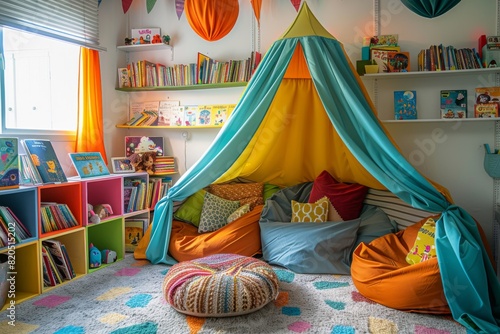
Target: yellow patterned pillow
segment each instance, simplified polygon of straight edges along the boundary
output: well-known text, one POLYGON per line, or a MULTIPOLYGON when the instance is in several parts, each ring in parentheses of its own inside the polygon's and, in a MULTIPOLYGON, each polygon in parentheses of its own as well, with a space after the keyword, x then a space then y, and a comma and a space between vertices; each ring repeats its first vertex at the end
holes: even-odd
POLYGON ((323 222, 327 221, 328 215, 328 210, 330 203, 326 196, 313 203, 300 203, 296 201, 292 200, 291 202, 292 210, 292 215, 291 222, 323 222))
POLYGON ((425 261, 431 258, 436 257, 435 242, 435 231, 436 227, 435 222, 432 218, 428 218, 426 222, 422 225, 417 234, 417 236, 413 246, 409 253, 407 254, 406 261, 410 264, 414 264, 425 261))

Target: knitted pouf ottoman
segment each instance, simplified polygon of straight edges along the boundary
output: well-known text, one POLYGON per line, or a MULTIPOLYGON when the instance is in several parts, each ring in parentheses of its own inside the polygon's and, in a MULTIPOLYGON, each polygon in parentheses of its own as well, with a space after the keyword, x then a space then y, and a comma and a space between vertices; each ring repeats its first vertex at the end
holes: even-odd
POLYGON ((165 277, 162 288, 166 301, 179 312, 190 315, 201 317, 214 317, 235 316, 250 313, 263 307, 278 296, 279 285, 277 277, 271 266, 264 262, 255 258, 231 254, 217 254, 198 259, 178 263, 172 266, 165 277))

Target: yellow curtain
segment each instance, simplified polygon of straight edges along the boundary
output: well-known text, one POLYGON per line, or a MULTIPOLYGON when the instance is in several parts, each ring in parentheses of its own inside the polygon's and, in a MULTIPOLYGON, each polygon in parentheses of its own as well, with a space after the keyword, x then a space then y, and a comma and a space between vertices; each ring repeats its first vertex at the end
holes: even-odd
POLYGON ((78 120, 75 150, 77 152, 100 152, 105 162, 107 160, 104 143, 102 107, 102 96, 100 66, 99 55, 98 51, 82 47, 80 48, 80 56, 78 106, 78 120))
POLYGON ((216 41, 226 36, 232 29, 238 17, 239 11, 239 5, 238 0, 186 0, 184 4, 184 9, 188 22, 191 27, 199 36, 208 41, 216 41))

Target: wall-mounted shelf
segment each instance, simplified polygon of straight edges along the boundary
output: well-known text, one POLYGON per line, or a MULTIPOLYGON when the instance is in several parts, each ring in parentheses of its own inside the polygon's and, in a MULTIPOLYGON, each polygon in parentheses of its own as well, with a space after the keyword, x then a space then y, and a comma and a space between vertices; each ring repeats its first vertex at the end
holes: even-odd
POLYGON ((458 119, 460 118, 448 119, 424 119, 402 120, 382 120, 383 123, 419 123, 440 122, 481 122, 496 121, 500 120, 500 118, 496 117, 494 118, 466 118, 458 119))
POLYGON ((500 68, 483 68, 479 69, 472 69, 456 70, 434 71, 425 71, 403 72, 383 73, 367 74, 363 75, 362 78, 373 79, 397 79, 410 78, 431 77, 454 76, 461 76, 471 74, 479 74, 500 72, 500 68))
POLYGON ((132 126, 126 125, 122 124, 124 125, 116 125, 116 128, 140 129, 209 129, 220 128, 223 126, 132 126))
POLYGON ((117 46, 117 49, 124 52, 138 52, 153 51, 170 50, 171 52, 171 60, 173 60, 174 56, 173 49, 174 51, 173 46, 167 44, 161 43, 157 43, 153 44, 143 44, 125 45, 117 46))
POLYGON ((147 87, 125 88, 116 88, 116 90, 121 91, 127 92, 152 91, 163 91, 184 90, 188 90, 211 89, 227 88, 238 87, 243 87, 247 85, 247 82, 225 82, 227 83, 205 84, 201 84, 185 86, 157 86, 159 87, 153 86, 147 87))

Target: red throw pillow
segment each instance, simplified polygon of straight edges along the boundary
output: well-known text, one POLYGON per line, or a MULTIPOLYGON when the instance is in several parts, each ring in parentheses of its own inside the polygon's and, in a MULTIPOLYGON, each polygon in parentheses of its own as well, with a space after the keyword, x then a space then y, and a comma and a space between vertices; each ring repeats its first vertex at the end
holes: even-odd
POLYGON ((359 217, 362 209, 364 200, 368 190, 368 187, 358 184, 339 183, 329 172, 325 170, 314 181, 308 202, 313 203, 325 196, 327 196, 333 206, 343 220, 351 220, 359 217))

